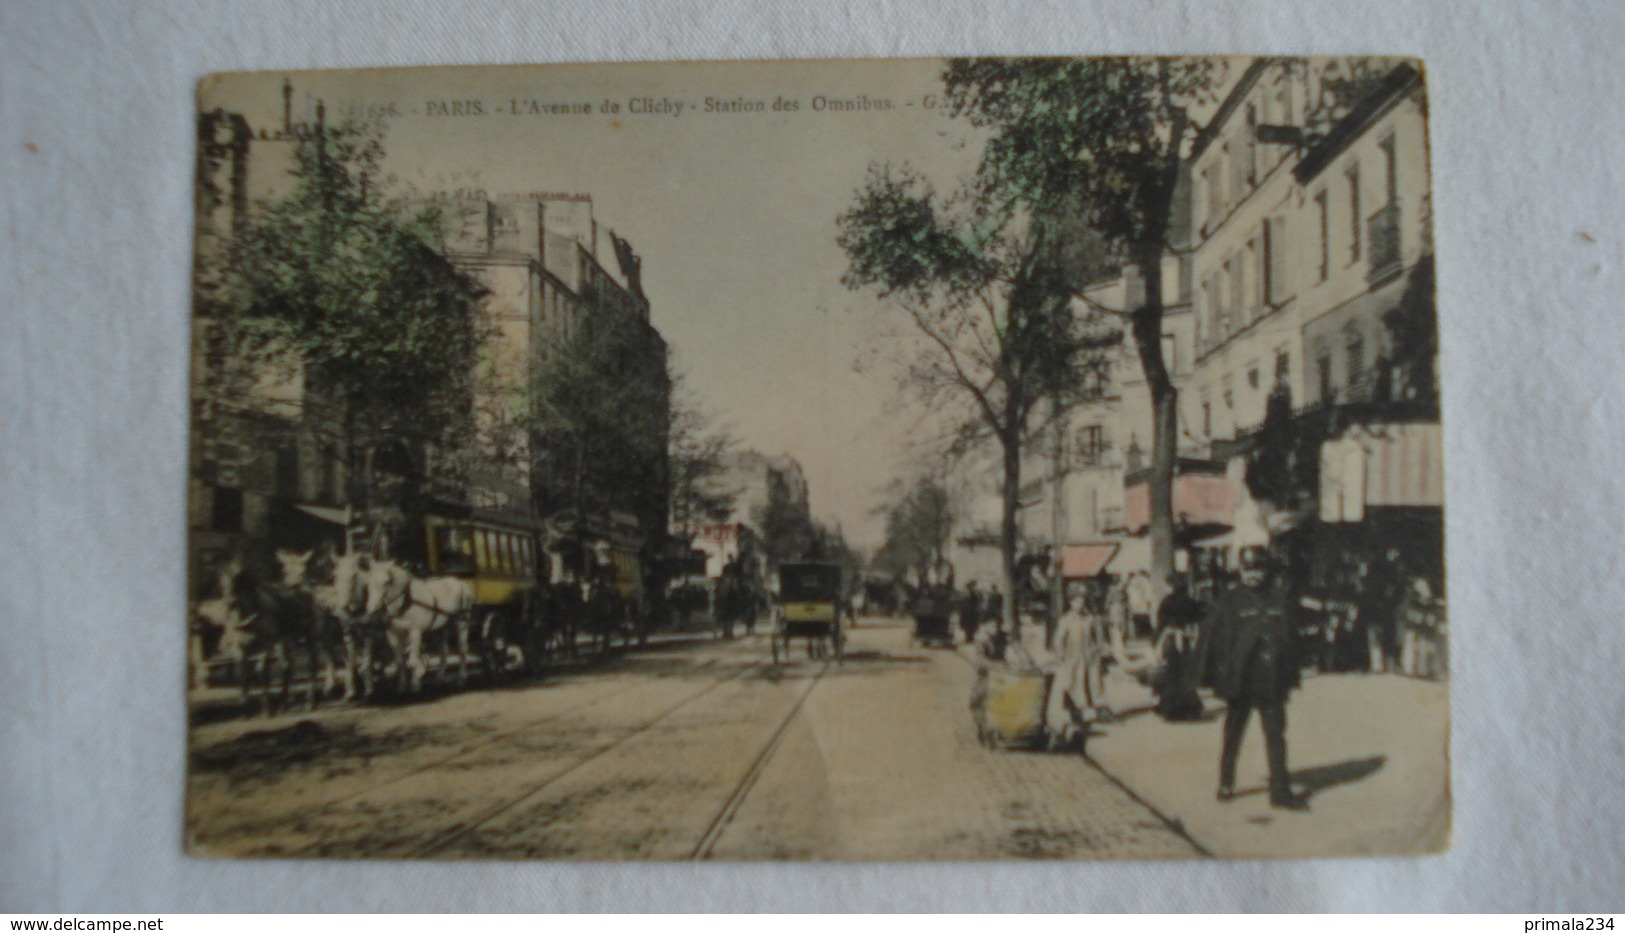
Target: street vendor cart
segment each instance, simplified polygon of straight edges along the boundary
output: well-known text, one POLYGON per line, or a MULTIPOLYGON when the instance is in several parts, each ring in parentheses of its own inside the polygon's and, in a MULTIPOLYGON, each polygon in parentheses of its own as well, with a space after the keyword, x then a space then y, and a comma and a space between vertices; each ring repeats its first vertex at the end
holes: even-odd
POLYGON ((971 708, 980 743, 989 748, 1047 748, 1051 743, 1045 720, 1053 674, 1031 667, 985 664, 979 667, 971 701, 971 708))

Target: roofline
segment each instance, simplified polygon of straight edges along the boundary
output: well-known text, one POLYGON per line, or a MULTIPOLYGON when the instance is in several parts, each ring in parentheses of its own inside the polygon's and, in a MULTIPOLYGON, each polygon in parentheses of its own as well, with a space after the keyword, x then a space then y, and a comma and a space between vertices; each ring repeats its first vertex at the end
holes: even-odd
POLYGON ((1308 150, 1293 171, 1299 184, 1308 184, 1367 129, 1368 125, 1387 112, 1391 105, 1422 85, 1422 73, 1410 63, 1401 63, 1393 68, 1378 90, 1359 102, 1318 141, 1308 150))
POLYGON ((1266 69, 1281 60, 1273 55, 1254 59, 1196 139, 1189 160, 1194 163, 1204 152, 1217 136, 1217 128, 1225 124, 1233 113, 1239 106, 1242 98, 1252 89, 1266 69))

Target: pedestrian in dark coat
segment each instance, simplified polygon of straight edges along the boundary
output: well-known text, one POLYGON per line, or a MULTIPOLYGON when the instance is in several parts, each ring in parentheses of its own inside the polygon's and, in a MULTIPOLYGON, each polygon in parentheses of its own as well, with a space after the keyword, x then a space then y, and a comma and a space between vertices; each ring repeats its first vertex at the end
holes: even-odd
POLYGON ((1169 577, 1170 591, 1159 606, 1157 625, 1157 650, 1162 662, 1160 675, 1152 686, 1158 698, 1157 713, 1168 721, 1187 721, 1199 719, 1203 712, 1203 704, 1198 692, 1198 670, 1193 660, 1204 609, 1188 592, 1183 580, 1177 574, 1169 577))
POLYGON ((977 631, 981 623, 983 610, 982 595, 978 588, 978 582, 972 579, 960 600, 959 613, 960 626, 966 643, 971 644, 975 642, 977 631))
POLYGON ((1198 670, 1208 671, 1215 694, 1227 701, 1218 795, 1225 802, 1235 794, 1235 768, 1242 738, 1253 709, 1258 711, 1264 733, 1269 764, 1271 804, 1277 807, 1302 810, 1307 803, 1291 791, 1287 764, 1285 708, 1289 692, 1301 684, 1287 591, 1276 580, 1267 554, 1255 550, 1244 561, 1240 584, 1223 594, 1209 614, 1198 650, 1198 670))

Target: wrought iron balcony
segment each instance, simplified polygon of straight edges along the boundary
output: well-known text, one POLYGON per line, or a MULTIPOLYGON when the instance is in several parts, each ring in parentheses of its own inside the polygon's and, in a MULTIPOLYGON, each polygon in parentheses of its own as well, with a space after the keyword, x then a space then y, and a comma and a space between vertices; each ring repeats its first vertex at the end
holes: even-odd
POLYGON ((1369 267, 1367 276, 1368 282, 1376 282, 1390 277, 1400 271, 1402 256, 1401 243, 1400 210, 1397 203, 1392 203, 1371 214, 1368 221, 1369 267))

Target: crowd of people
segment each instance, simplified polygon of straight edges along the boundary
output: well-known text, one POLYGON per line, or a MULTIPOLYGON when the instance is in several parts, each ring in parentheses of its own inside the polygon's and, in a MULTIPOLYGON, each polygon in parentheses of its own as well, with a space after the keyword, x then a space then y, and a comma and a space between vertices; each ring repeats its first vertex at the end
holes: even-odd
POLYGON ((1234 797, 1236 758, 1249 721, 1256 712, 1263 731, 1270 768, 1270 797, 1274 806, 1296 809, 1305 805, 1288 784, 1285 740, 1287 699, 1308 666, 1328 671, 1398 672, 1421 677, 1444 677, 1446 658, 1443 606, 1424 577, 1412 575, 1399 592, 1378 588, 1385 574, 1359 564, 1348 588, 1332 598, 1308 595, 1267 548, 1245 550, 1238 570, 1170 575, 1166 595, 1157 603, 1146 574, 1134 573, 1121 580, 1077 582, 1067 587, 1065 609, 1057 619, 1046 661, 1042 664, 1006 630, 996 614, 983 613, 970 588, 963 602, 973 621, 964 630, 985 662, 1042 669, 1053 675, 1044 718, 1053 742, 1086 732, 1091 724, 1115 719, 1108 675, 1114 668, 1151 686, 1157 715, 1174 722, 1204 719, 1203 688, 1225 703, 1224 724, 1217 797, 1224 802, 1234 797))

